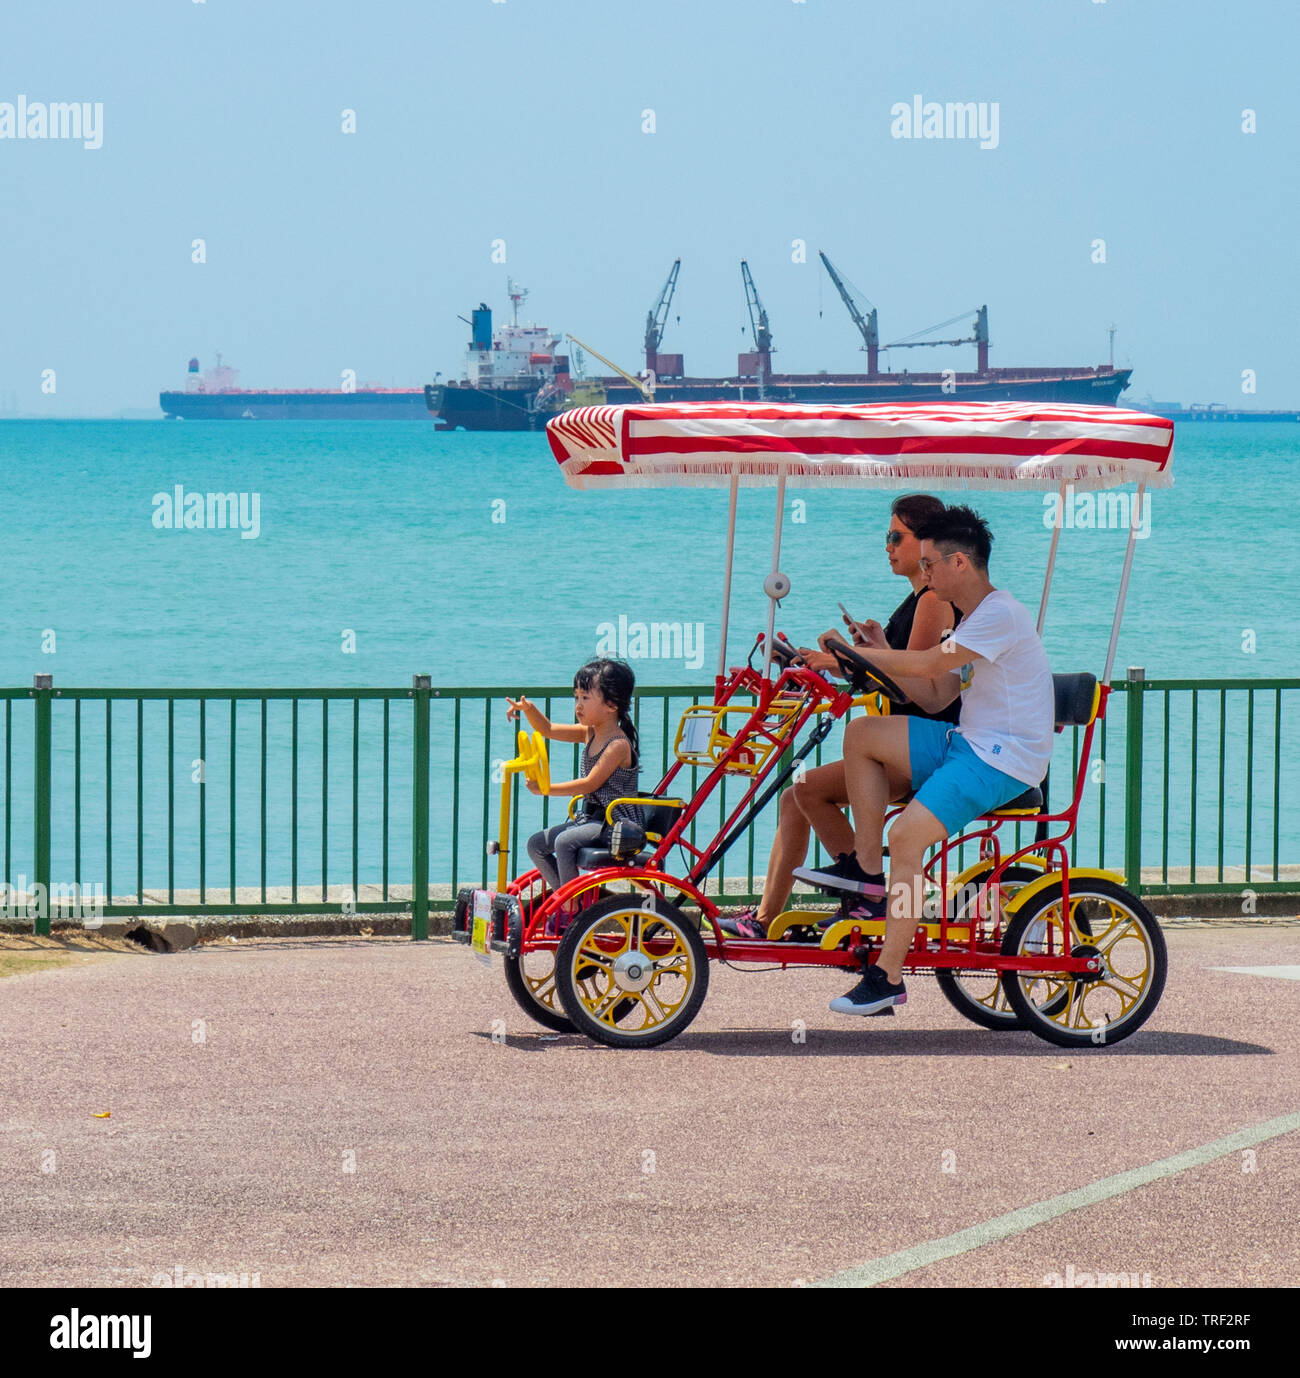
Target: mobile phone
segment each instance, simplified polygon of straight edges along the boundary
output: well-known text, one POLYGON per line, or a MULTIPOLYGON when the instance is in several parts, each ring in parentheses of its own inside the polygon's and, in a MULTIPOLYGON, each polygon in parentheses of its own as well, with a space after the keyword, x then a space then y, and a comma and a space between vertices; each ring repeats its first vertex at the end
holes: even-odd
POLYGON ((856 621, 842 603, 837 602, 837 604, 844 616, 851 625, 856 625, 856 621))

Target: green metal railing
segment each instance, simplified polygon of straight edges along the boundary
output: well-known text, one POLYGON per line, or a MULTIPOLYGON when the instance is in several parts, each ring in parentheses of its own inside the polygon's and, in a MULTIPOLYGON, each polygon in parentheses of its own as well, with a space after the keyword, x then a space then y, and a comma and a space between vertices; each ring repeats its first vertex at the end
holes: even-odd
MULTIPOLYGON (((431 909, 449 907, 459 884, 487 884, 495 869, 485 847, 495 836, 502 763, 516 754, 501 688, 436 688, 419 675, 410 689, 63 689, 39 675, 33 688, 3 690, 5 913, 25 902, 36 931, 48 934, 51 916, 220 913, 411 912, 413 937, 427 937, 431 909), (410 850, 395 845, 409 824, 410 850)), ((1300 710, 1300 680, 1148 680, 1132 671, 1118 683, 1096 737, 1070 859, 1078 865, 1122 865, 1130 887, 1148 893, 1300 891, 1300 815, 1284 812, 1300 784, 1300 738, 1285 743, 1283 730, 1300 710)), ((686 706, 712 697, 712 685, 639 689, 635 710, 642 741, 642 788, 649 789, 668 768, 677 721, 686 706)), ((710 888, 739 903, 755 899, 779 811, 775 801, 710 878, 710 888)), ((510 874, 527 869, 526 835, 562 816, 567 799, 533 801, 520 789, 512 802, 510 874)), ((1059 809, 1076 774, 1083 733, 1072 727, 1057 737, 1051 802, 1059 809)), ((692 830, 697 842, 724 820, 748 782, 729 778, 692 830)), ((572 691, 562 685, 532 693, 548 715, 565 716, 572 691)), ((578 750, 555 747, 555 772, 578 774, 578 750)), ((840 756, 838 726, 809 765, 840 756)), ((692 768, 673 785, 675 794, 695 789, 702 773, 692 768)))
POLYGON ((1300 789, 1300 734, 1284 739, 1284 724, 1295 723, 1300 709, 1300 679, 1179 679, 1147 681, 1139 668, 1118 686, 1125 711, 1124 867, 1128 885, 1148 894, 1300 892, 1300 812, 1289 807, 1300 789))

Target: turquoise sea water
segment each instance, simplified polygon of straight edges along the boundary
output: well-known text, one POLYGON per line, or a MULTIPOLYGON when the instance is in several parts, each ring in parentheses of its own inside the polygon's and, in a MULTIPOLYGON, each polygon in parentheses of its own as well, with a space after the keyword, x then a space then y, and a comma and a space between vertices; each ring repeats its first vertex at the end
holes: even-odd
MULTIPOLYGON (((40 671, 67 685, 404 685, 419 671, 446 685, 559 684, 594 650, 602 621, 703 623, 704 670, 661 658, 637 666, 645 683, 701 683, 715 669, 726 506, 722 489, 577 493, 564 486, 542 435, 452 433, 411 423, 241 423, 13 422, 0 424, 0 462, 6 509, 0 684, 25 685, 40 671), (186 491, 259 494, 260 535, 250 540, 231 530, 159 530, 153 525, 153 498, 182 484, 186 491), (41 653, 45 630, 55 631, 55 654, 41 653), (355 634, 355 655, 342 652, 347 629, 355 634)), ((1177 430, 1173 488, 1153 494, 1150 538, 1140 541, 1116 667, 1143 664, 1149 677, 1294 674, 1299 641, 1292 622, 1300 590, 1300 425, 1205 424, 1177 430), (1254 653, 1242 650, 1246 629, 1256 632, 1254 653)), ((804 638, 833 624, 839 599, 857 614, 884 617, 907 591, 883 558, 889 493, 814 491, 789 494, 782 562, 794 585, 778 619, 790 635, 804 638)), ((1101 671, 1125 532, 1065 530, 1045 639, 1054 668, 1101 671)), ((1035 609, 1049 541, 1041 495, 972 494, 996 532, 993 578, 1035 609)), ((759 490, 741 494, 731 646, 733 658, 764 622, 774 494, 759 490)))
MULTIPOLYGON (((564 486, 542 435, 442 434, 417 423, 0 423, 0 465, 7 507, 0 685, 21 689, 45 672, 61 687, 409 686, 412 673, 430 673, 435 686, 562 686, 601 643, 602 624, 679 623, 700 640, 633 664, 642 685, 705 684, 716 667, 726 508, 725 490, 577 493, 564 486), (157 528, 155 495, 240 492, 259 521, 255 539, 231 530, 157 528)), ((1300 426, 1207 423, 1177 430, 1173 488, 1153 494, 1149 536, 1139 541, 1116 673, 1141 664, 1150 678, 1294 676, 1300 643, 1291 620, 1300 595, 1300 426)), ((794 583, 777 625, 799 641, 836 623, 836 601, 882 620, 907 591, 883 558, 890 493, 790 491, 781 564, 794 583)), ((1044 639, 1055 670, 1102 670, 1126 532, 1065 530, 1044 639)), ((1271 775, 1275 702, 1258 702, 1252 752, 1269 770, 1250 774, 1241 730, 1230 725, 1223 756, 1229 856, 1242 857, 1245 837, 1234 820, 1251 788, 1256 858, 1270 856, 1275 825, 1284 862, 1300 856, 1300 837, 1287 804, 1297 782, 1294 723, 1283 721, 1283 776, 1271 775)), ((481 866, 483 765, 512 753, 498 704, 490 722, 466 707, 460 761, 468 799, 450 799, 452 723, 446 712, 434 721, 434 878, 448 875, 453 827, 459 830, 459 878, 476 878, 481 866)), ((349 879, 351 706, 336 705, 324 748, 319 704, 302 710, 301 798, 318 799, 322 763, 329 758, 330 818, 300 818, 301 878, 320 884, 322 834, 329 834, 330 884, 349 879)), ((995 529, 993 579, 1035 609, 1050 537, 1041 494, 968 494, 995 529)), ((773 490, 741 492, 729 661, 740 660, 767 615, 761 587, 771 556, 773 490)), ((112 724, 114 893, 136 882, 135 705, 119 705, 112 724)), ((1166 788, 1173 796, 1169 865, 1188 862, 1191 722, 1174 702, 1169 767, 1147 765, 1147 818, 1158 817, 1166 788)), ((147 705, 144 724, 144 885, 166 884, 164 705, 147 705)), ((103 706, 84 706, 82 878, 105 874, 103 706)), ((200 833, 190 762, 198 757, 196 705, 177 708, 175 884, 193 885, 200 833)), ((227 875, 228 705, 208 710, 206 864, 218 878, 227 875)), ((365 704, 358 720, 364 776, 357 790, 362 881, 380 878, 381 788, 376 776, 380 704, 365 704)), ((269 884, 288 880, 289 705, 271 707, 269 884)), ((1216 856, 1217 701, 1201 712, 1197 858, 1216 856)), ((73 873, 71 722, 55 712, 55 867, 73 873)), ((393 711, 392 873, 407 875, 410 740, 401 707, 393 711)), ((30 863, 25 719, 14 705, 11 875, 30 863)), ((258 880, 257 785, 252 768, 236 782, 238 884, 258 880)), ((1090 860, 1104 830, 1110 865, 1118 863, 1119 800, 1085 828, 1090 860)), ((656 712, 641 728, 657 763, 665 730, 656 712)), ((241 754, 256 732, 255 705, 244 706, 238 725, 241 754)), ((1146 864, 1160 863, 1164 841, 1159 828, 1143 844, 1146 864)), ((540 805, 525 799, 521 827, 530 831, 540 805)), ((770 818, 757 831, 760 872, 770 818)), ((1245 722, 1233 696, 1230 723, 1245 722)))

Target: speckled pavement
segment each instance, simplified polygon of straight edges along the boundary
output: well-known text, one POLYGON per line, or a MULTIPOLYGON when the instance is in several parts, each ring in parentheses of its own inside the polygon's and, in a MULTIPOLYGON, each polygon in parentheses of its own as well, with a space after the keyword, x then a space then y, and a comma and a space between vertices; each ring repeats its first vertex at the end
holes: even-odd
MULTIPOLYGON (((1300 1109, 1300 981, 1212 969, 1300 962, 1300 927, 1170 927, 1170 976, 1162 1004, 1145 1030, 1113 1048, 1069 1053, 1025 1033, 992 1034, 960 1019, 927 977, 909 980, 910 1002, 894 1020, 841 1018, 825 1009, 846 978, 821 972, 750 975, 714 966, 709 997, 691 1029, 661 1049, 617 1052, 571 1034, 549 1039, 512 1002, 500 972, 451 942, 372 938, 271 939, 136 956, 1 980, 0 1285, 146 1285, 187 1273, 273 1285, 806 1284, 1300 1109), (492 1042, 493 1020, 505 1020, 506 1042, 492 1042)), ((1300 1132, 1292 1132, 895 1279, 889 1285, 1041 1286, 1054 1274, 1125 1273, 1156 1286, 1277 1286, 1300 1282, 1300 1132)))

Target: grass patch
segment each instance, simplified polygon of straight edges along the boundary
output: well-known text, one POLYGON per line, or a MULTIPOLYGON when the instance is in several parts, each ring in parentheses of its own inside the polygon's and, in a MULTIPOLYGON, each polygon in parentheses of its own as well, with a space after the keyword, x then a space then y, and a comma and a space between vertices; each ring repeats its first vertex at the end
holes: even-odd
POLYGON ((137 945, 120 939, 99 939, 80 937, 75 939, 41 938, 29 935, 0 938, 0 979, 71 966, 79 966, 100 962, 107 958, 136 954, 149 955, 137 945))

